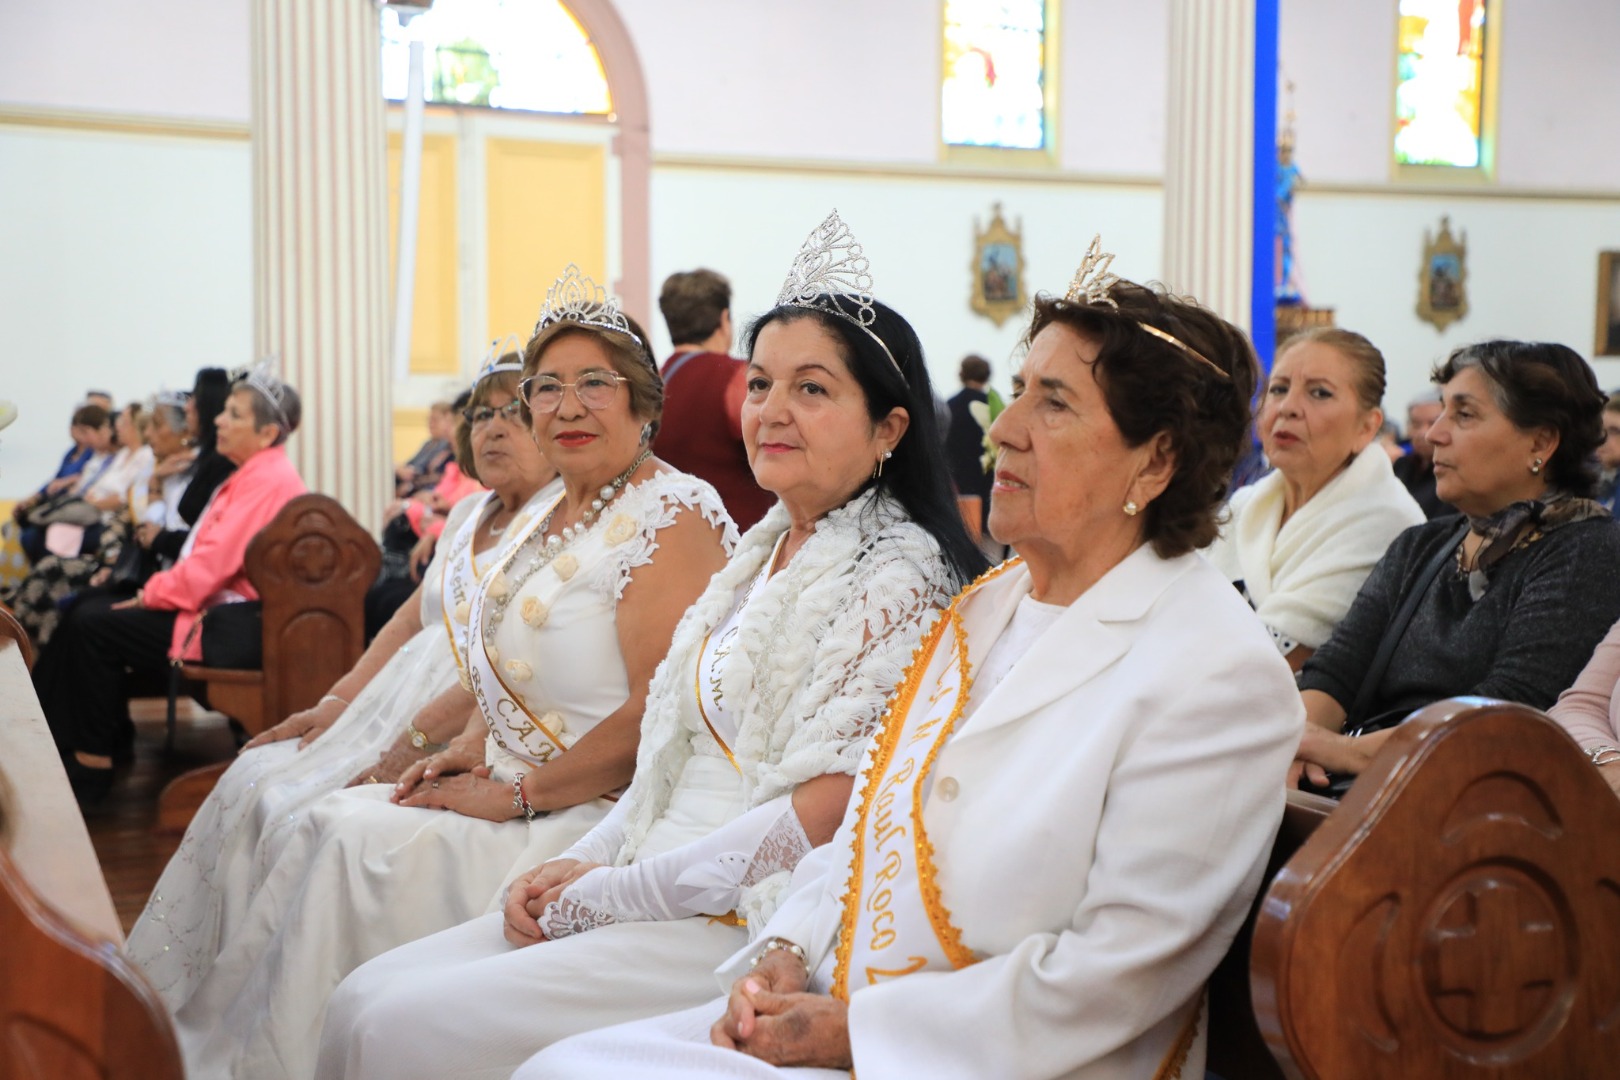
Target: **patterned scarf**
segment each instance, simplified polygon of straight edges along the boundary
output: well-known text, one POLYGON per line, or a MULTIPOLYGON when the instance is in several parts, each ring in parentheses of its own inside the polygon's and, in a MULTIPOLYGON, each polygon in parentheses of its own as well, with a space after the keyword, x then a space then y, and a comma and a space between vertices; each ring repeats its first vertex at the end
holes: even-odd
POLYGON ((1611 518, 1610 512, 1595 500, 1576 497, 1566 492, 1557 492, 1542 500, 1525 500, 1516 502, 1489 516, 1469 518, 1471 532, 1484 538, 1475 555, 1471 569, 1464 564, 1463 544, 1459 544, 1456 553, 1458 578, 1467 577, 1472 598, 1477 601, 1486 591, 1492 569, 1513 552, 1529 546, 1556 529, 1581 521, 1611 518))

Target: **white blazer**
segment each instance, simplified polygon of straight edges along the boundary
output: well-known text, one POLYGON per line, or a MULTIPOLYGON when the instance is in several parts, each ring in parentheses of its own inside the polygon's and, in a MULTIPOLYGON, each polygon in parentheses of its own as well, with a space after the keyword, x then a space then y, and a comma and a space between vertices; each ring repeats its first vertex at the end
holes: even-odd
MULTIPOLYGON (((1284 780, 1302 729, 1304 711, 1291 675, 1261 623, 1224 578, 1196 554, 1164 561, 1144 545, 1076 601, 966 718, 939 755, 925 815, 945 906, 980 962, 957 971, 918 973, 860 989, 851 996, 850 1026, 856 1072, 863 1080, 888 1077, 1151 1079, 1202 999, 1202 987, 1240 927, 1259 884, 1284 805, 1284 780)), ((835 839, 802 862, 783 907, 762 932, 802 944, 823 991, 840 924, 857 798, 835 839)), ((961 608, 976 666, 1029 590, 1028 569, 1019 567, 986 583, 961 608)), ((1202 1024, 1182 1075, 1202 1076, 1202 1024)), ((751 948, 720 972, 727 987, 751 948)))

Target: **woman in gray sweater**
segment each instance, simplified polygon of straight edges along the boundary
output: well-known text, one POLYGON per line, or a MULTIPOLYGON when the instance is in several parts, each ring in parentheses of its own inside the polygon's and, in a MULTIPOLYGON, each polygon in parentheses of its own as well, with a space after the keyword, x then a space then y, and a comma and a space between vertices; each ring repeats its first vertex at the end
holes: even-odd
POLYGON ((1592 455, 1603 436, 1601 413, 1605 400, 1587 363, 1567 346, 1494 340, 1456 350, 1432 375, 1443 395, 1443 412, 1430 429, 1439 496, 1462 512, 1415 526, 1398 536, 1364 584, 1348 614, 1298 676, 1308 719, 1292 777, 1317 787, 1362 772, 1394 726, 1411 711, 1439 699, 1464 694, 1500 698, 1544 709, 1572 682, 1620 612, 1620 529, 1602 506, 1589 498, 1595 478, 1592 455))

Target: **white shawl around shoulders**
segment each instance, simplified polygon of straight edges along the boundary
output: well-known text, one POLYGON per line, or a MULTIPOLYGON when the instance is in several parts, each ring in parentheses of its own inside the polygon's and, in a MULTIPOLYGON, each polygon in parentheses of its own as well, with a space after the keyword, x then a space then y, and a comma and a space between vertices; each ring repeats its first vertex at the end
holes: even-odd
POLYGON ((1282 525, 1285 480, 1277 469, 1233 495, 1221 536, 1205 551, 1208 558, 1231 582, 1241 582, 1249 600, 1284 654, 1296 647, 1320 648, 1349 608, 1369 572, 1399 533, 1426 520, 1422 511, 1393 473, 1387 453, 1374 441, 1282 525))

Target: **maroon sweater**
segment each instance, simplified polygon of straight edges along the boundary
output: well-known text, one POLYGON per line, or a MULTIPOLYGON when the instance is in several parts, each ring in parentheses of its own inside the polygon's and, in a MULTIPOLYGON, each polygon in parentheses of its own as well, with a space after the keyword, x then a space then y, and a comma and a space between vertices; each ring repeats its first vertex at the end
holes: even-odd
MULTIPOLYGON (((740 414, 727 405, 727 392, 745 378, 745 362, 722 354, 704 352, 675 354, 664 364, 665 400, 661 424, 653 446, 656 455, 671 465, 711 483, 741 532, 755 524, 775 502, 775 496, 757 486, 748 462, 741 435, 740 414)), ((740 401, 742 395, 734 393, 732 399, 740 401)))

